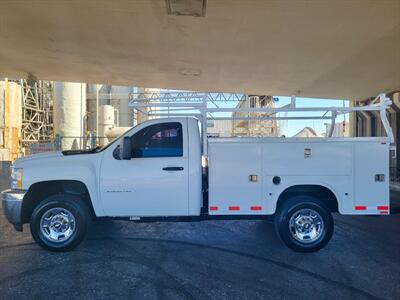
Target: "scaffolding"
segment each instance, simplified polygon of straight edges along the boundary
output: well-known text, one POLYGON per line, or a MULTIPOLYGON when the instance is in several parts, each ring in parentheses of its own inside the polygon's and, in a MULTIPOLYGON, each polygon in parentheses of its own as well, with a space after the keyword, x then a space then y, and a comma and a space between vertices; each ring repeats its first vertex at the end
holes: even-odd
POLYGON ((49 81, 44 81, 40 80, 31 85, 28 84, 27 80, 21 79, 19 82, 21 86, 22 94, 22 138, 21 136, 22 147, 27 148, 34 143, 44 143, 53 141, 54 137, 53 128, 53 101, 54 97, 53 88, 53 83, 49 81))

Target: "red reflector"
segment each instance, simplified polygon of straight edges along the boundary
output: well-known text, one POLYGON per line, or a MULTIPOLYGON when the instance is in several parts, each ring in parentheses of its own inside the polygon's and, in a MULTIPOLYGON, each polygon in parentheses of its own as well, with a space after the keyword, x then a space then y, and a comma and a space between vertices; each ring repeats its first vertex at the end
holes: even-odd
POLYGON ((240 209, 240 207, 238 206, 229 206, 229 210, 232 211, 239 211, 240 209))
POLYGON ((381 211, 380 214, 389 214, 389 212, 387 211, 381 211))
POLYGON ((218 209, 218 207, 216 206, 210 206, 209 210, 212 211, 217 211, 218 209))
POLYGON ((355 210, 366 210, 366 206, 355 206, 355 210))
POLYGON ((390 208, 387 206, 377 206, 377 209, 380 210, 387 210, 390 208))
POLYGON ((254 211, 261 211, 262 209, 262 207, 260 206, 251 206, 251 210, 254 211))

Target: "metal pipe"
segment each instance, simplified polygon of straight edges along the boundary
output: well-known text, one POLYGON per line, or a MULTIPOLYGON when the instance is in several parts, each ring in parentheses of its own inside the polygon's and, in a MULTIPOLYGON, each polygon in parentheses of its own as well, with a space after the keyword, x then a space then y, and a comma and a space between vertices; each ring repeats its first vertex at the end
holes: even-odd
POLYGON ((395 144, 395 141, 393 131, 390 125, 390 123, 387 117, 386 110, 386 108, 392 104, 392 102, 385 94, 381 94, 379 95, 380 101, 380 114, 381 120, 391 144, 393 144, 395 150, 394 142, 395 144))
MULTIPOLYGON (((286 116, 278 117, 262 117, 264 116, 256 117, 214 117, 212 116, 207 118, 209 120, 263 120, 317 120, 315 119, 322 120, 330 120, 333 118, 331 117, 320 117, 316 116, 304 117, 288 117, 290 116, 284 117, 286 116)), ((158 117, 176 117, 195 116, 200 116, 203 114, 199 113, 177 113, 175 114, 150 114, 151 116, 158 117)))
POLYGON ((98 135, 99 129, 99 119, 98 121, 99 117, 99 90, 97 86, 96 87, 96 135, 98 135))
POLYGON ((328 134, 328 137, 332 137, 335 127, 336 118, 337 114, 336 112, 332 112, 331 122, 331 126, 328 134))

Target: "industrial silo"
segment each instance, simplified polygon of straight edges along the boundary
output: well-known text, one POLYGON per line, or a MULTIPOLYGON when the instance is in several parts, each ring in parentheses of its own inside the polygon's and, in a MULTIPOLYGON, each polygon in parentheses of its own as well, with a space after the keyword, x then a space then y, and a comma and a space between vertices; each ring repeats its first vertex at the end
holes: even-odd
POLYGON ((54 133, 61 137, 61 146, 62 150, 76 149, 80 149, 84 147, 84 140, 86 128, 86 83, 55 82, 54 87, 55 100, 54 103, 54 133))

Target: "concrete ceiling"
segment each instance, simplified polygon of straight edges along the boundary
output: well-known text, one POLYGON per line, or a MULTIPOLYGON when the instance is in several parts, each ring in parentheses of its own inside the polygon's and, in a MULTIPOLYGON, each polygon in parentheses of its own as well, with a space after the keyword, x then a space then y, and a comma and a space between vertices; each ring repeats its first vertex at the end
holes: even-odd
MULTIPOLYGON (((207 91, 241 92, 259 94, 286 95, 296 94, 309 97, 360 99, 400 88, 400 0, 231 0, 209 0, 203 17, 167 15, 166 0, 122 0, 118 1, 64 0, 1 0, 0 5, 0 76, 13 77, 26 77, 29 72, 39 79, 72 81, 207 91)), ((178 3, 186 0, 173 0, 178 3)), ((197 1, 190 0, 190 5, 197 1)))

